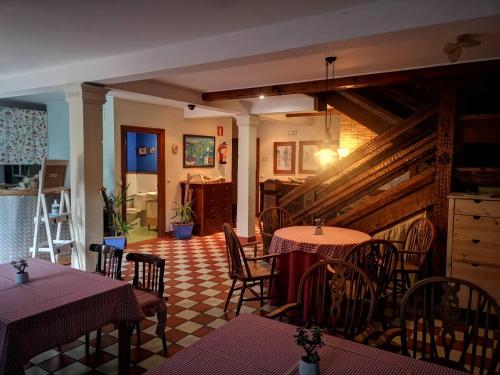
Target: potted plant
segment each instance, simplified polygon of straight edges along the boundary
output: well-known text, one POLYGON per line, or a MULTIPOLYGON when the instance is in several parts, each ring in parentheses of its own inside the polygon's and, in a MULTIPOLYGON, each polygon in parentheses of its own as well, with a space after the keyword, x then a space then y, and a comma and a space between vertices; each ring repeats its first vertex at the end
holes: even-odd
POLYGON ((133 196, 127 195, 128 185, 117 194, 111 194, 108 199, 112 209, 112 219, 113 236, 104 238, 104 243, 108 245, 114 246, 120 249, 125 249, 128 232, 136 225, 128 222, 127 221, 126 209, 127 203, 133 200, 133 196))
POLYGON ((18 270, 15 277, 15 282, 20 284, 23 283, 27 282, 29 280, 29 276, 28 272, 25 272, 25 270, 28 266, 27 260, 21 259, 18 261, 11 261, 11 265, 16 269, 18 270))
POLYGON ((192 237, 192 233, 194 225, 192 219, 195 215, 192 208, 192 201, 181 203, 176 202, 175 215, 170 219, 179 218, 179 222, 172 222, 172 225, 175 237, 178 239, 188 239, 192 237))
POLYGON ((321 337, 321 331, 318 327, 308 330, 302 327, 298 327, 295 336, 296 343, 304 349, 307 355, 302 356, 299 365, 299 375, 315 375, 319 374, 319 364, 320 358, 318 352, 319 348, 324 344, 321 337))

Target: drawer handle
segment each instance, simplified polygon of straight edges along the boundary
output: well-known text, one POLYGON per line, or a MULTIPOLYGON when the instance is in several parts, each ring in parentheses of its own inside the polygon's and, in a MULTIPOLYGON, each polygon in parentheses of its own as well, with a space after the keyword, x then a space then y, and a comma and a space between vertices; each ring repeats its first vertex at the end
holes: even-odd
POLYGON ((476 239, 472 239, 472 241, 475 245, 476 244, 480 243, 480 240, 476 239))
POLYGON ((478 204, 479 203, 483 202, 482 201, 481 199, 474 199, 473 201, 478 204))
POLYGON ((482 217, 480 216, 478 216, 474 215, 473 218, 474 220, 478 220, 482 217))

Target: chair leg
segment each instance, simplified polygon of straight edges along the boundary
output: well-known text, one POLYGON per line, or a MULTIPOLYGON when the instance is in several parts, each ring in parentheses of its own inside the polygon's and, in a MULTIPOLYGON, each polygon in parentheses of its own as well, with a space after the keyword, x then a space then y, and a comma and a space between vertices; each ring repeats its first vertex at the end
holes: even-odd
POLYGON ((100 356, 101 344, 101 337, 102 333, 101 329, 98 329, 96 333, 96 343, 95 360, 96 365, 98 361, 100 356))
POLYGON ((233 279, 231 287, 227 297, 226 302, 224 308, 224 312, 228 311, 227 310, 228 305, 233 293, 235 287, 236 281, 236 279, 233 279))
POLYGON ((260 282, 260 301, 261 307, 264 306, 264 288, 263 279, 261 279, 260 282))
POLYGON ((89 355, 90 351, 90 337, 88 333, 86 334, 85 335, 85 354, 88 355, 89 355))
MULTIPOLYGON (((161 338, 162 340, 163 351, 165 356, 167 356, 168 352, 167 351, 167 343, 166 339, 165 332, 162 332, 161 338)), ((161 314, 157 313, 157 318, 159 322, 160 319, 160 315, 161 314)))
POLYGON ((393 320, 396 316, 397 308, 397 278, 398 277, 394 276, 393 283, 393 299, 392 303, 393 313, 393 320))
POLYGON ((140 323, 138 320, 136 323, 137 346, 136 349, 137 353, 137 357, 139 358, 140 352, 141 338, 140 340, 141 331, 140 327, 140 323))
POLYGON ((243 281, 242 287, 241 288, 241 292, 237 307, 236 316, 238 316, 242 305, 243 299, 244 294, 246 289, 246 281, 243 281))

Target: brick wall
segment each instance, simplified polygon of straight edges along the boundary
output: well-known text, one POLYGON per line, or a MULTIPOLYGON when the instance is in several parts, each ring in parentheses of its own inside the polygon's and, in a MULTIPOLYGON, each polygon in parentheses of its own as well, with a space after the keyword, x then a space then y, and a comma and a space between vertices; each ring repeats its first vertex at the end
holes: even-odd
POLYGON ((373 132, 359 123, 349 117, 341 114, 340 133, 339 148, 349 149, 349 152, 351 152, 365 143, 377 136, 377 134, 373 132))

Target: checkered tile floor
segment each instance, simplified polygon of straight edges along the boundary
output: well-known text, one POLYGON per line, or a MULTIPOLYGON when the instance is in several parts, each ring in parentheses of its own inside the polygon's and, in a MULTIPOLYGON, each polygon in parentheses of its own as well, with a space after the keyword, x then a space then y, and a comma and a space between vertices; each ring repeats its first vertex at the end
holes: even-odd
MULTIPOLYGON (((201 237, 194 237, 190 240, 178 240, 167 238, 146 241, 128 246, 127 252, 141 252, 154 254, 166 259, 165 282, 165 292, 168 297, 168 314, 167 323, 168 357, 196 342, 196 341, 233 318, 239 293, 237 291, 231 301, 227 315, 223 313, 224 304, 230 284, 228 273, 223 232, 211 236, 201 237)), ((84 337, 60 348, 47 351, 31 359, 25 370, 27 375, 52 373, 59 374, 110 374, 117 373, 118 333, 111 325, 103 328, 102 347, 102 355, 96 364, 92 346, 90 356, 85 356, 84 337)), ((142 373, 164 361, 161 339, 155 335, 156 318, 148 318, 141 323, 141 346, 139 350, 135 347, 136 333, 132 339, 132 374, 142 373)), ((242 307, 241 312, 260 314, 260 306, 258 302, 247 302, 242 307)), ((122 272, 125 280, 132 280, 133 266, 124 261, 122 272)), ((95 345, 95 331, 91 336, 91 345, 95 345)))

